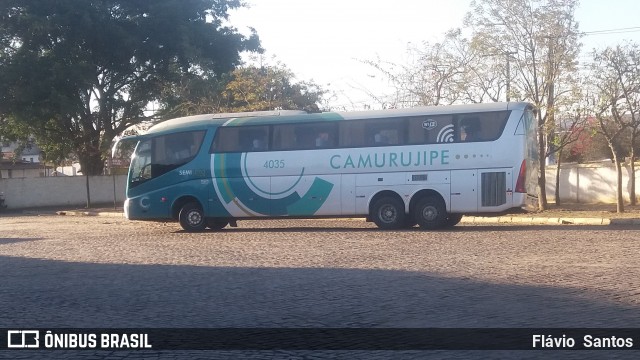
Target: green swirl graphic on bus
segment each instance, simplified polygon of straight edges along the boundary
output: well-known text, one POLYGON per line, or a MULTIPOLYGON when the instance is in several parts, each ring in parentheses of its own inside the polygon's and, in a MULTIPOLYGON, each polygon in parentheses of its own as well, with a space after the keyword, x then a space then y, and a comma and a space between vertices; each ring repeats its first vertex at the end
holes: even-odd
POLYGON ((304 167, 298 177, 292 177, 294 183, 284 190, 276 191, 267 190, 259 186, 246 171, 247 153, 224 153, 213 155, 214 183, 217 192, 223 201, 224 207, 232 214, 236 213, 236 208, 247 216, 265 215, 272 216, 303 216, 315 214, 324 203, 333 189, 333 184, 316 176, 307 191, 301 194, 296 188, 304 174, 304 167), (278 198, 279 194, 284 196, 278 198), (290 192, 287 196, 283 195, 290 192))

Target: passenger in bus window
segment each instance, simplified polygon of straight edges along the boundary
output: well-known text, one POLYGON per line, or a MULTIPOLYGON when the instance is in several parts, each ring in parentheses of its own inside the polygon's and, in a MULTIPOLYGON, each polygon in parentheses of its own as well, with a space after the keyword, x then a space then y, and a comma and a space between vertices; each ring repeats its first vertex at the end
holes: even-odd
POLYGON ((265 150, 264 141, 261 139, 260 139, 257 138, 252 141, 252 146, 251 151, 261 151, 265 150))
POLYGON ((476 123, 464 123, 461 127, 461 140, 466 142, 479 140, 479 129, 476 123))
POLYGON ((190 154, 189 150, 188 145, 184 143, 179 139, 175 139, 166 147, 165 158, 167 163, 175 164, 180 162, 184 159, 189 158, 191 154, 190 154))
POLYGON ((375 145, 387 145, 389 144, 389 140, 387 136, 383 135, 382 132, 381 132, 374 134, 374 141, 375 145))
POLYGON ((323 132, 319 133, 315 141, 316 145, 316 147, 321 148, 327 147, 329 144, 329 134, 326 132, 323 132))

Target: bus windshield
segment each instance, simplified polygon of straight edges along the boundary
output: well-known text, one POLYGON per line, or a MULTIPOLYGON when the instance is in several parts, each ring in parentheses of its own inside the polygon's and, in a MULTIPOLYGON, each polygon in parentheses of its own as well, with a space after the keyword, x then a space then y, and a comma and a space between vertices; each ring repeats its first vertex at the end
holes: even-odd
POLYGON ((176 168, 185 164, 193 159, 199 150, 204 138, 205 131, 190 131, 170 134, 159 136, 141 141, 137 146, 131 163, 129 177, 130 187, 134 187, 153 178, 160 176, 176 168))

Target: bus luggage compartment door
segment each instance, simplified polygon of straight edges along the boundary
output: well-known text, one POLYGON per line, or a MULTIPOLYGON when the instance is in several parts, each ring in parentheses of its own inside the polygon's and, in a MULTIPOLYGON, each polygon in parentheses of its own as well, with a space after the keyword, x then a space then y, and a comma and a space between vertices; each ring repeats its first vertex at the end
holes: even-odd
POLYGON ((478 189, 477 170, 453 170, 451 173, 450 213, 472 213, 478 211, 478 189))

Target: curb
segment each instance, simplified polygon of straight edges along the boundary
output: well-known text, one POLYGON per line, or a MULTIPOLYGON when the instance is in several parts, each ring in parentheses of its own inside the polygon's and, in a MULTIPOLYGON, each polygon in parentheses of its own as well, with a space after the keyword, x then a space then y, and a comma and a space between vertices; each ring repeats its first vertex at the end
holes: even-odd
MULTIPOLYGON (((511 223, 524 224, 547 225, 611 225, 611 220, 607 218, 569 218, 547 217, 514 217, 504 216, 502 217, 463 217, 461 222, 466 223, 482 224, 491 223, 511 223)), ((636 220, 634 219, 616 219, 619 220, 636 220)), ((640 224, 640 219, 638 219, 638 224, 640 224)))
POLYGON ((471 216, 467 217, 463 217, 461 223, 483 224, 492 223, 513 223, 539 225, 606 225, 604 226, 613 225, 611 226, 621 225, 625 226, 632 225, 640 225, 640 219, 636 218, 615 219, 605 218, 571 218, 539 217, 476 217, 471 216))
POLYGON ((98 211, 77 211, 74 210, 70 211, 58 211, 54 212, 58 215, 79 216, 97 216, 118 217, 124 217, 124 213, 120 212, 98 211))
POLYGON ((635 219, 631 218, 629 219, 611 219, 610 221, 610 225, 640 225, 640 219, 635 219))

